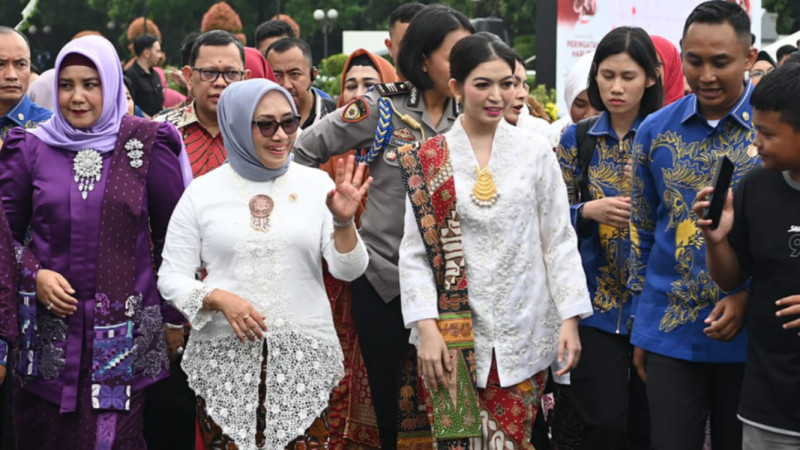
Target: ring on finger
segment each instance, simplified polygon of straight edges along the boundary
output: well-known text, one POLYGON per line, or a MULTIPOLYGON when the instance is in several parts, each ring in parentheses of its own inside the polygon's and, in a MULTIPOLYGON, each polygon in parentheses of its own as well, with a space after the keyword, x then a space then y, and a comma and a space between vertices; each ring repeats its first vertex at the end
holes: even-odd
POLYGON ((242 320, 246 321, 246 320, 250 319, 250 315, 249 314, 244 316, 243 315, 242 320))
POLYGON ((358 183, 352 182, 351 185, 356 188, 360 188, 360 184, 358 183))
POLYGON ((46 307, 47 311, 52 310, 53 304, 51 301, 46 307))

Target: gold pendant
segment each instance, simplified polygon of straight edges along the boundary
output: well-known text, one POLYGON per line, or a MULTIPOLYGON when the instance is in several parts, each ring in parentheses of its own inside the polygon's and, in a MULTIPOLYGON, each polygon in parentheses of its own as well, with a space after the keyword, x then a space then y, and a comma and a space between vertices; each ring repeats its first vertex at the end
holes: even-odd
POLYGON ((481 207, 490 207, 494 205, 499 194, 493 180, 492 173, 491 175, 488 166, 483 169, 476 167, 476 170, 478 177, 472 191, 471 198, 474 203, 481 207))

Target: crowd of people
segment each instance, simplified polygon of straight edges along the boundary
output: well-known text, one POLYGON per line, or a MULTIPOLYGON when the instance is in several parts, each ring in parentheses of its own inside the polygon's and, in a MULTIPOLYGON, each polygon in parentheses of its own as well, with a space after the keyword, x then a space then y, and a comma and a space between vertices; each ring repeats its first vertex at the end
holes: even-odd
POLYGON ((339 97, 317 90, 311 49, 293 25, 277 17, 256 28, 254 49, 226 30, 187 35, 182 46, 180 71, 161 71, 161 41, 146 30, 131 39, 132 60, 124 62, 107 38, 84 32, 62 47, 52 68, 31 83, 30 47, 23 33, 0 26, 0 371, 2 420, 0 448, 39 449, 530 449, 787 450, 800 448, 800 280, 800 52, 785 47, 777 60, 753 47, 749 15, 737 3, 712 0, 699 4, 686 19, 679 47, 638 27, 615 27, 568 71, 563 96, 569 109, 554 123, 530 94, 524 59, 493 33, 477 32, 463 13, 442 5, 402 4, 389 16, 388 59, 362 48, 352 52, 343 66, 339 97), (714 187, 719 167, 732 161, 731 186, 714 187), (185 83, 185 94, 168 88, 167 76, 185 83))

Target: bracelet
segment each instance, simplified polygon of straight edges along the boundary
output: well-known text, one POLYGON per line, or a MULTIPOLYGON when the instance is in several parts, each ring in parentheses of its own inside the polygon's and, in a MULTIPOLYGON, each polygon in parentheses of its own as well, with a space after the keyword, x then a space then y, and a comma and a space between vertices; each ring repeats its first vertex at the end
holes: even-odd
POLYGON ((350 217, 350 218, 344 221, 340 221, 335 218, 333 218, 333 226, 336 228, 347 228, 351 226, 354 222, 354 217, 350 217))
POLYGON ((183 324, 178 325, 178 324, 165 323, 165 325, 168 329, 177 330, 185 328, 183 324))
POLYGON ((207 294, 203 299, 201 303, 202 309, 211 310, 211 308, 209 304, 210 297, 213 292, 213 290, 207 294))

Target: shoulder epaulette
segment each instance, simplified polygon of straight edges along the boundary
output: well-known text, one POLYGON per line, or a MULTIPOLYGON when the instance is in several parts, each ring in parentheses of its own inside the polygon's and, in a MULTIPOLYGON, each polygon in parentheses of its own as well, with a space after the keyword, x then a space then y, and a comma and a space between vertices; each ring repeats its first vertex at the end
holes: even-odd
POLYGON ((404 94, 409 94, 411 91, 411 87, 409 83, 405 82, 393 82, 389 83, 384 83, 375 85, 376 90, 378 91, 380 95, 386 97, 399 95, 404 94))

